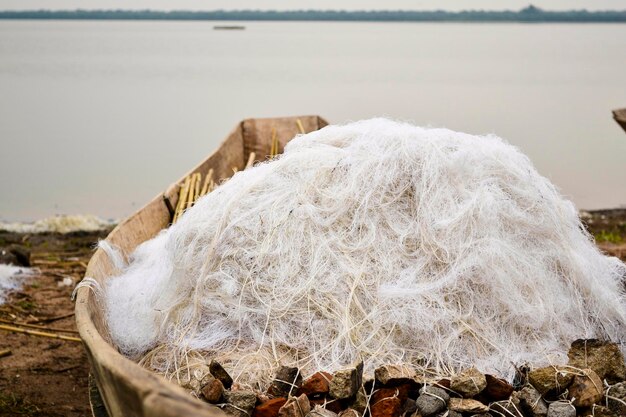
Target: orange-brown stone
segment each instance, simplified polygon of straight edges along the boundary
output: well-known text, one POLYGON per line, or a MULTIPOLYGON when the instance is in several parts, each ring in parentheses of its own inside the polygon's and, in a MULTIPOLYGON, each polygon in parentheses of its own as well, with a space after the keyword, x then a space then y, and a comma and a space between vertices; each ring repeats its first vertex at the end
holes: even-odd
POLYGON ((332 374, 325 372, 317 372, 305 380, 298 391, 298 395, 305 394, 308 396, 319 394, 327 394, 329 391, 330 382, 332 379, 332 374))
POLYGON ((253 414, 253 417, 278 417, 278 414, 281 407, 286 403, 287 399, 283 397, 278 398, 270 399, 255 407, 253 414))

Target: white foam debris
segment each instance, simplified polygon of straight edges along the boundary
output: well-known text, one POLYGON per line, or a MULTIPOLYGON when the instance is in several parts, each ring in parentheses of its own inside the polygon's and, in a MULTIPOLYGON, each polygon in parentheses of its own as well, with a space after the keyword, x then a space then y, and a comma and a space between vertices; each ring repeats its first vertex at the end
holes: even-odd
POLYGON ((32 274, 32 268, 18 267, 12 265, 0 264, 0 305, 5 303, 10 292, 19 290, 24 281, 32 274))
POLYGON ((600 337, 626 343, 626 296, 624 290, 625 264, 600 253, 582 226, 573 203, 566 201, 546 178, 540 176, 526 156, 496 136, 475 136, 443 129, 426 129, 380 118, 327 128, 293 139, 279 158, 243 171, 200 200, 173 226, 138 247, 119 276, 106 281, 106 315, 113 341, 127 355, 136 359, 150 351, 143 363, 164 374, 184 367, 190 351, 217 358, 233 370, 239 383, 267 383, 279 364, 299 366, 305 374, 318 370, 334 371, 362 356, 367 371, 383 363, 411 363, 444 371, 473 365, 484 371, 511 378, 514 364, 529 362, 539 366, 554 360, 563 360, 570 343, 577 338, 600 337))
POLYGON ((5 230, 17 233, 43 233, 48 232, 67 233, 81 231, 96 231, 105 229, 113 226, 116 222, 109 220, 105 220, 93 215, 60 215, 41 219, 31 223, 23 223, 19 222, 7 223, 0 222, 0 230, 5 230))

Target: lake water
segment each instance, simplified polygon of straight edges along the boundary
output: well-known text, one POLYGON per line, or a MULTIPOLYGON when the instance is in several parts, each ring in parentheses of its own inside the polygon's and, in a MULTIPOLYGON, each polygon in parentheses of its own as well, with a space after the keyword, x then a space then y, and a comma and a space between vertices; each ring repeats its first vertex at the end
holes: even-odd
POLYGON ((318 113, 332 122, 386 116, 478 134, 495 133, 521 148, 542 172, 582 209, 626 206, 626 135, 612 119, 610 109, 626 106, 626 25, 564 24, 308 23, 250 22, 244 31, 215 31, 211 22, 0 21, 0 220, 32 220, 53 214, 90 213, 111 219, 128 215, 206 156, 242 118, 318 113))

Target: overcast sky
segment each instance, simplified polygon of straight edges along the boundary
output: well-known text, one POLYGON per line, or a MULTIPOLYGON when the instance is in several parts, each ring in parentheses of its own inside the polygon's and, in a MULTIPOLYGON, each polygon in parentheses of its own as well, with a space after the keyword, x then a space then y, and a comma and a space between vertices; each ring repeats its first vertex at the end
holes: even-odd
MULTIPOLYGON (((348 9, 401 9, 424 10, 441 9, 452 10, 475 9, 489 9, 493 10, 512 9, 516 10, 526 6, 532 1, 528 0, 388 0, 384 1, 376 0, 320 0, 316 1, 292 0, 287 1, 282 0, 165 0, 0 0, 0 9, 22 10, 27 9, 115 9, 204 10, 227 9, 348 9)), ((607 10, 612 9, 626 10, 626 0, 537 0, 531 2, 536 6, 546 9, 558 10, 571 9, 607 10)))

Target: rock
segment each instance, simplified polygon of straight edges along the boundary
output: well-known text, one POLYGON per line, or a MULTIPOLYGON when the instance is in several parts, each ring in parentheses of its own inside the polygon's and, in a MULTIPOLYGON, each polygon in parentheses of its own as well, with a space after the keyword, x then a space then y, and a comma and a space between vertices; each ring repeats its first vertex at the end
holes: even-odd
POLYGON ((200 393, 203 398, 208 402, 214 404, 220 403, 224 392, 224 387, 222 382, 209 373, 202 378, 200 385, 200 393))
POLYGON ((367 407, 368 403, 368 399, 364 388, 362 386, 357 392, 354 400, 351 405, 351 407, 362 415, 367 407))
POLYGON ((223 411, 227 414, 234 417, 250 417, 255 407, 257 398, 254 392, 245 390, 240 390, 238 391, 225 391, 223 396, 226 403, 222 406, 223 411))
POLYGON ((522 413, 518 403, 516 403, 517 400, 512 398, 508 400, 495 402, 490 404, 490 409, 496 416, 503 417, 525 417, 522 413))
POLYGON ((472 399, 456 398, 450 398, 448 402, 448 409, 454 411, 461 413, 470 413, 474 414, 479 413, 484 413, 489 411, 489 407, 478 401, 472 399))
POLYGON ((302 376, 298 368, 296 367, 281 366, 277 371, 273 381, 267 391, 269 395, 276 397, 287 397, 297 392, 302 384, 302 376))
POLYGON ((601 401, 603 397, 603 386, 602 382, 596 373, 590 369, 585 369, 582 371, 584 375, 576 375, 569 387, 569 392, 568 397, 574 406, 579 407, 589 407, 601 401))
POLYGON ((448 409, 447 414, 445 412, 442 417, 463 417, 461 413, 455 411, 449 410, 448 409))
POLYGON ((551 366, 546 367, 533 370, 528 373, 528 379, 531 385, 539 391, 543 395, 549 392, 554 392, 559 393, 564 391, 570 384, 573 379, 573 373, 569 370, 563 367, 551 366))
POLYGON ((412 398, 407 398, 402 406, 402 413, 400 414, 407 416, 411 416, 417 409, 417 408, 415 400, 411 399, 412 398))
POLYGON ((582 369, 591 368, 598 376, 602 380, 606 379, 609 384, 620 382, 626 380, 626 364, 623 356, 617 344, 609 342, 605 342, 595 339, 580 339, 573 342, 568 353, 569 365, 576 368, 582 369))
POLYGON ((450 398, 447 392, 440 388, 425 385, 416 401, 416 406, 418 411, 422 417, 429 417, 445 409, 446 405, 450 398))
POLYGON ((341 400, 325 398, 319 398, 315 399, 309 399, 310 405, 312 407, 319 406, 334 412, 335 413, 339 413, 346 408, 345 400, 341 400))
POLYGON ((408 394, 410 390, 410 384, 405 384, 396 387, 380 388, 374 391, 371 397, 370 404, 377 402, 385 398, 394 397, 398 397, 403 404, 408 398, 408 394))
POLYGON ((611 410, 620 416, 626 416, 626 382, 622 382, 611 386, 606 390, 607 403, 610 410, 611 410))
MULTIPOLYGON (((370 411, 372 417, 398 417, 405 413, 404 406, 405 403, 408 399, 408 394, 410 387, 409 383, 395 387, 381 388, 373 392, 370 401, 370 411)), ((413 402, 413 412, 415 411, 416 407, 413 402)))
POLYGON ((370 403, 370 413, 371 417, 399 417, 402 413, 402 403, 400 398, 394 396, 392 397, 387 397, 383 398, 376 402, 370 403))
POLYGON ((332 374, 325 372, 317 372, 311 376, 304 381, 298 391, 298 394, 305 394, 308 396, 319 394, 328 394, 330 387, 330 382, 332 379, 332 374))
POLYGON ((486 377, 475 368, 472 367, 463 371, 459 374, 451 378, 450 383, 450 389, 466 398, 470 398, 481 392, 487 386, 486 377))
POLYGON ((280 409, 278 415, 280 417, 305 417, 311 411, 310 404, 309 400, 305 394, 303 394, 298 397, 290 397, 284 405, 280 409))
POLYGON ((4 248, 0 248, 0 263, 5 264, 9 264, 15 266, 30 267, 30 251, 25 247, 17 245, 10 245, 4 248))
POLYGON ((231 388, 233 381, 232 377, 228 373, 222 366, 219 362, 212 360, 209 365, 210 373, 216 378, 222 382, 223 386, 227 389, 231 388))
POLYGON ((441 379, 437 382, 434 385, 441 388, 450 389, 450 384, 451 382, 449 378, 444 378, 442 379, 441 379))
POLYGON ((494 376, 487 374, 485 376, 487 384, 485 388, 482 393, 491 401, 500 401, 509 399, 514 390, 512 385, 507 382, 506 380, 498 378, 494 376))
POLYGON ((254 417, 278 417, 279 409, 285 404, 287 400, 286 398, 274 398, 270 399, 255 407, 254 412, 254 417))
POLYGON ((526 386, 522 390, 512 393, 519 402, 519 408, 521 409, 522 413, 530 417, 547 417, 548 407, 541 395, 533 386, 526 386))
POLYGON ((202 381, 209 372, 208 366, 202 365, 198 366, 195 364, 191 368, 191 373, 185 373, 180 377, 179 382, 180 386, 186 389, 190 390, 197 395, 200 391, 202 385, 202 381))
POLYGON ((576 410, 574 406, 568 402, 561 401, 557 401, 551 403, 548 408, 548 412, 547 417, 576 417, 576 410))
POLYGON ((338 399, 342 399, 349 398, 355 395, 362 384, 363 368, 363 362, 360 362, 355 365, 345 369, 335 372, 330 383, 329 392, 332 397, 338 399))
POLYGON ((315 406, 308 414, 307 416, 310 417, 337 417, 338 415, 334 412, 332 411, 319 406, 315 406))
POLYGON ((414 368, 407 365, 385 365, 378 367, 375 371, 375 379, 383 385, 394 385, 410 383, 412 382, 417 383, 418 382, 418 376, 414 368))
POLYGON ((350 408, 349 408, 344 410, 339 413, 339 417, 360 417, 363 415, 354 409, 350 408))
POLYGON ((584 417, 621 417, 605 406, 593 405, 595 406, 590 407, 586 409, 579 410, 578 415, 584 417))

